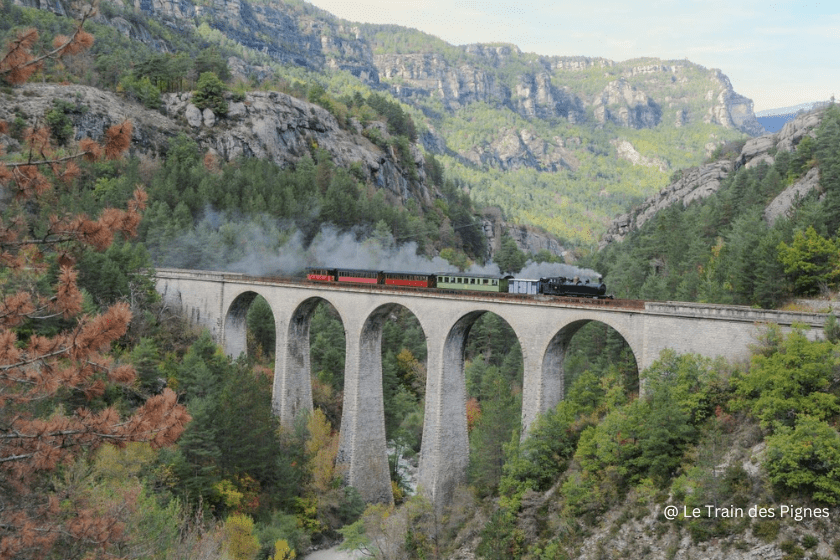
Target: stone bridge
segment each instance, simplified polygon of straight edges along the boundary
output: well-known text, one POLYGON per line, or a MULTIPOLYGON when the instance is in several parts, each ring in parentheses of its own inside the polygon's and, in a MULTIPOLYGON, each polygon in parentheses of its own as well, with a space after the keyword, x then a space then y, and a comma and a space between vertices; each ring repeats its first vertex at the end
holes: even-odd
POLYGON ((522 424, 525 431, 539 414, 551 409, 564 397, 564 358, 570 339, 585 324, 594 320, 610 326, 624 338, 634 354, 639 372, 651 365, 664 349, 743 361, 749 357, 750 348, 763 324, 774 323, 789 331, 793 323, 803 323, 817 337, 826 315, 759 310, 743 307, 667 302, 588 300, 507 294, 462 293, 371 285, 339 285, 284 278, 259 278, 238 274, 158 268, 156 285, 168 307, 179 310, 193 325, 207 328, 228 354, 235 357, 246 350, 245 320, 249 305, 259 293, 273 310, 276 328, 276 353, 272 403, 283 424, 290 427, 298 413, 312 409, 309 337, 310 317, 319 303, 327 300, 341 316, 346 337, 344 404, 340 430, 339 460, 347 466, 347 482, 357 488, 365 500, 391 502, 392 498, 386 451, 381 366, 381 336, 383 324, 394 310, 403 307, 415 315, 425 333, 427 349, 427 376, 425 410, 418 484, 424 493, 437 505, 447 502, 455 486, 465 480, 469 452, 465 403, 464 346, 471 326, 485 311, 494 313, 509 323, 520 343, 524 364, 522 424))

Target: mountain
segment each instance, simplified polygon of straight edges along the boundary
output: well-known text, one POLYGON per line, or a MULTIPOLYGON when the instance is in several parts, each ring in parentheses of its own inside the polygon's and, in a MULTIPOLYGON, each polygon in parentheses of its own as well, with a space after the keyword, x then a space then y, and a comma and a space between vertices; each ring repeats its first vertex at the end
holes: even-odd
MULTIPOLYGON (((603 248, 612 243, 624 240, 630 234, 637 231, 657 214, 674 206, 685 207, 696 201, 715 195, 727 177, 742 167, 750 169, 762 164, 773 164, 779 152, 792 154, 805 136, 813 137, 815 130, 820 123, 824 108, 817 108, 807 112, 802 112, 790 118, 778 132, 763 135, 744 142, 737 152, 680 172, 668 186, 628 212, 615 218, 601 240, 598 247, 603 248)), ((809 173, 791 185, 767 206, 765 214, 769 222, 787 212, 799 197, 803 197, 817 186, 816 173, 809 173)))
POLYGON ((824 106, 828 103, 820 101, 816 101, 814 102, 807 102, 792 106, 768 109, 756 112, 755 115, 757 118, 764 117, 790 115, 794 115, 801 112, 807 112, 824 106))
POLYGON ((764 110, 756 113, 756 119, 764 128, 767 132, 772 133, 779 132, 784 126, 788 122, 795 118, 798 114, 826 106, 827 102, 810 102, 794 106, 764 110))
MULTIPOLYGON (((103 0, 95 22, 119 31, 122 36, 144 45, 118 67, 136 68, 148 60, 148 51, 170 53, 212 45, 226 56, 235 77, 249 84, 322 84, 337 108, 354 92, 381 92, 396 98, 415 120, 422 148, 440 158, 450 176, 461 183, 479 205, 499 207, 509 222, 540 227, 570 245, 591 245, 605 230, 611 218, 664 187, 674 170, 698 164, 720 144, 763 132, 754 115, 751 101, 736 92, 726 74, 683 60, 640 59, 620 62, 599 58, 538 56, 506 44, 451 45, 421 32, 400 27, 351 23, 298 0, 285 2, 250 2, 242 0, 207 2, 139 0, 130 5, 103 0)), ((34 0, 14 0, 22 4, 72 14, 75 5, 65 0, 47 4, 34 0)))
MULTIPOLYGON (((399 248, 461 261, 480 256, 483 243, 525 247, 557 253, 562 248, 531 225, 511 224, 493 207, 478 222, 466 190, 524 223, 544 221, 575 243, 591 243, 612 207, 623 207, 660 183, 667 188, 625 218, 623 236, 580 259, 600 271, 617 297, 773 306, 836 288, 840 222, 840 111, 835 107, 796 118, 778 134, 755 136, 750 102, 735 93, 725 75, 684 62, 619 63, 597 59, 554 59, 556 68, 507 44, 452 47, 409 29, 347 25, 303 4, 141 3, 132 8, 103 3, 91 54, 45 66, 33 84, 0 87, 3 160, 32 158, 26 127, 45 121, 57 145, 75 134, 99 138, 107 127, 128 117, 134 125, 127 160, 90 162, 60 175, 38 200, 14 207, 39 218, 32 233, 40 236, 67 215, 120 204, 141 183, 150 197, 135 243, 116 243, 105 252, 68 250, 61 237, 56 253, 9 270, 6 293, 53 275, 39 263, 78 261, 85 312, 109 301, 132 302, 132 340, 113 347, 114 363, 135 362, 142 385, 101 392, 89 404, 129 407, 163 384, 176 387, 194 419, 176 449, 146 456, 129 482, 110 457, 66 468, 83 494, 48 512, 64 518, 93 502, 131 515, 124 544, 83 538, 107 553, 142 548, 154 557, 190 556, 173 548, 188 538, 221 552, 209 520, 233 534, 242 494, 259 524, 241 533, 259 540, 263 558, 293 546, 299 555, 363 513, 363 503, 331 482, 313 494, 315 468, 302 435, 285 441, 269 421, 274 317, 266 300, 255 298, 246 322, 254 376, 246 359, 231 366, 206 334, 188 349, 189 328, 168 318, 135 283, 154 249, 190 268, 202 268, 207 256, 252 272, 272 259, 293 257, 309 240, 345 253, 344 239, 385 255, 408 238, 399 248), (205 531, 191 530, 177 505, 185 496, 189 503, 212 504, 205 531), (172 18, 149 18, 143 11, 168 10, 172 18), (436 75, 440 88, 422 89, 427 76, 436 75), (438 161, 458 183, 443 180, 438 161), (408 69, 415 58, 426 70, 408 69)), ((840 501, 840 472, 825 467, 838 457, 837 323, 826 323, 826 341, 767 329, 749 367, 668 352, 648 372, 641 372, 619 333, 594 320, 564 340, 564 400, 521 440, 517 433, 523 356, 530 355, 503 320, 488 313, 476 322, 462 354, 471 420, 470 490, 456 492, 451 509, 439 516, 418 499, 397 510, 371 508, 361 523, 389 531, 391 543, 416 557, 477 558, 794 558, 838 556, 840 545, 827 519, 840 501), (784 520, 731 513, 740 507, 796 510, 784 520), (667 519, 666 504, 684 512, 718 503, 727 512, 667 519)), ((387 396, 386 429, 400 430, 415 453, 422 437, 424 335, 395 308, 382 324, 383 394, 387 396)), ((304 431, 328 434, 341 416, 343 326, 322 306, 311 315, 313 399, 328 414, 304 431)), ((7 338, 33 348, 55 332, 57 316, 37 310, 33 320, 11 325, 7 338)), ((40 24, 48 38, 70 25, 38 10, 13 10, 3 2, 0 29, 40 24)), ((80 392, 12 407, 13 414, 54 416, 53 406, 79 407, 80 392)), ((69 478, 49 476, 22 499, 43 516, 45 498, 63 492, 69 478)), ((38 253, 9 235, 5 244, 29 255, 38 253)), ((327 456, 327 479, 339 482, 327 456)))

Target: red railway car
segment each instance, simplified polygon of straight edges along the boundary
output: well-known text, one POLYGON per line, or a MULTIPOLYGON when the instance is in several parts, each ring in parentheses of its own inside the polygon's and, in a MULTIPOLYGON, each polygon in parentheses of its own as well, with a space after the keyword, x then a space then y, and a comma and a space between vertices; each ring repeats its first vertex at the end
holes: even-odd
POLYGON ((432 288, 436 288, 436 276, 433 274, 410 272, 383 272, 384 284, 388 285, 417 287, 432 288))
POLYGON ((332 269, 322 268, 310 267, 306 269, 307 271, 307 280, 319 281, 326 282, 334 282, 336 275, 336 270, 332 269))
POLYGON ((381 284, 381 272, 368 270, 342 269, 336 269, 336 280, 339 282, 372 284, 381 284))

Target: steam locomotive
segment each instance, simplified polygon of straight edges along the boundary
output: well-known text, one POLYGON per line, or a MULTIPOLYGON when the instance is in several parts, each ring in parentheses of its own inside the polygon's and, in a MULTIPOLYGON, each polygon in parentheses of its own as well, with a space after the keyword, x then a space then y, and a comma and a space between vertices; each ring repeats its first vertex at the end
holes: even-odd
POLYGON ((606 286, 600 277, 594 283, 587 279, 582 282, 580 278, 552 277, 536 279, 523 279, 510 276, 495 276, 450 272, 431 273, 380 271, 339 268, 323 268, 309 267, 307 271, 307 279, 312 281, 365 284, 428 288, 432 289, 525 294, 593 298, 597 299, 614 297, 606 294, 606 286))

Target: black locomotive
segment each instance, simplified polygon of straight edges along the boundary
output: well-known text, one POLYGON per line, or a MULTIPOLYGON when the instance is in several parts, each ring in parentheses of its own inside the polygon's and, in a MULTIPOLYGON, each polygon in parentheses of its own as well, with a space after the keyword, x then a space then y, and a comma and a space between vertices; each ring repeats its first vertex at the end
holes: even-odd
POLYGON ((540 278, 539 283, 539 293, 549 295, 594 298, 613 298, 606 295, 606 286, 603 282, 602 278, 598 278, 597 282, 593 283, 588 280, 582 281, 578 278, 571 279, 564 277, 552 277, 548 278, 540 278))

